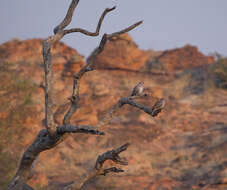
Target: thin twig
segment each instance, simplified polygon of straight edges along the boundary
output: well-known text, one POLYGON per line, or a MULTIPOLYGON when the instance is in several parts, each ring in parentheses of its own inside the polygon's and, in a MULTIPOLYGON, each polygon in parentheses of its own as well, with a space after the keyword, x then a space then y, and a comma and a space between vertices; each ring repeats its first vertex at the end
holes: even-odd
MULTIPOLYGON (((140 25, 143 22, 141 21, 138 22, 120 31, 110 34, 104 34, 101 40, 99 45, 91 54, 87 59, 86 64, 78 73, 74 75, 73 87, 72 98, 71 97, 72 102, 71 106, 68 111, 64 117, 63 124, 65 125, 69 123, 72 116, 76 111, 78 108, 79 98, 80 80, 86 72, 91 71, 91 66, 94 62, 95 59, 104 49, 106 42, 113 37, 114 37, 129 31, 140 25)), ((113 8, 104 11, 101 18, 105 16, 106 13, 110 11, 115 9, 115 7, 113 7, 113 8)), ((100 25, 102 22, 100 18, 100 20, 100 25)))
POLYGON ((58 33, 58 32, 63 30, 65 27, 69 25, 72 19, 73 14, 75 9, 79 2, 79 0, 72 0, 72 1, 69 7, 66 15, 62 22, 57 26, 54 28, 54 34, 58 33))
POLYGON ((102 14, 100 18, 95 32, 91 32, 81 28, 74 28, 66 30, 63 31, 63 35, 69 34, 72 33, 77 32, 90 36, 98 36, 99 34, 100 29, 105 16, 107 13, 115 9, 117 7, 115 6, 111 8, 106 8, 102 14))
POLYGON ((107 38, 111 39, 110 38, 116 37, 124 33, 126 33, 132 30, 144 22, 142 21, 140 21, 136 23, 120 31, 110 34, 107 35, 107 38))

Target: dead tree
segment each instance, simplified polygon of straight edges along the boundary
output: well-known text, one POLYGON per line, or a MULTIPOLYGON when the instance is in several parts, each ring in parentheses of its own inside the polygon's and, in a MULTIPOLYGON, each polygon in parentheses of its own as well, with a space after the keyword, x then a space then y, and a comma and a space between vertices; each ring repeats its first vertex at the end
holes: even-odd
MULTIPOLYGON (((91 32, 81 28, 64 29, 70 24, 74 11, 80 0, 72 0, 65 17, 61 23, 54 29, 54 34, 43 41, 43 56, 45 76, 45 83, 44 87, 45 91, 45 129, 40 130, 40 131, 32 144, 27 149, 22 156, 18 170, 13 178, 7 188, 9 190, 15 190, 34 189, 25 183, 32 177, 31 172, 32 165, 40 153, 46 150, 51 149, 66 139, 69 133, 85 133, 93 135, 104 135, 104 133, 98 130, 100 128, 108 123, 116 111, 126 104, 136 107, 149 114, 154 117, 157 115, 157 112, 153 113, 155 109, 144 106, 135 102, 135 99, 142 98, 145 94, 141 94, 142 90, 140 89, 138 94, 134 92, 132 96, 120 98, 118 102, 114 105, 101 121, 95 126, 84 125, 80 126, 76 126, 70 123, 71 118, 78 108, 79 98, 80 80, 86 72, 92 71, 91 67, 97 55, 99 55, 103 50, 106 43, 116 37, 133 29, 142 23, 142 20, 120 31, 110 34, 105 34, 103 35, 99 45, 91 54, 87 59, 85 65, 78 73, 74 75, 73 80, 72 95, 70 99, 70 105, 64 114, 63 125, 59 125, 55 122, 55 118, 61 113, 62 108, 65 105, 59 107, 55 113, 53 110, 53 75, 51 55, 51 46, 63 38, 65 35, 78 32, 90 36, 98 36, 103 20, 107 13, 113 11, 116 7, 105 9, 100 18, 95 32, 91 32)), ((106 152, 98 157, 95 165, 93 171, 89 173, 85 176, 64 188, 65 189, 81 189, 84 183, 93 178, 99 175, 105 175, 111 172, 123 172, 123 170, 115 167, 107 168, 103 168, 103 163, 107 160, 111 160, 121 165, 126 165, 127 161, 123 159, 118 154, 126 150, 130 143, 126 143, 118 148, 106 152)))

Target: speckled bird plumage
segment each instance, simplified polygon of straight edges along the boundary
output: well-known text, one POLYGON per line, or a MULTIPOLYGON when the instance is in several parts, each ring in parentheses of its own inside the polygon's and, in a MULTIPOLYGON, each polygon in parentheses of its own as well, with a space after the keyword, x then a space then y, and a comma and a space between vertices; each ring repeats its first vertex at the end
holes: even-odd
POLYGON ((134 88, 131 94, 131 96, 141 95, 144 89, 144 82, 139 82, 134 88))
POLYGON ((157 116, 159 112, 160 113, 161 112, 165 105, 165 101, 164 98, 162 98, 156 102, 152 108, 153 112, 152 110, 152 116, 157 116))

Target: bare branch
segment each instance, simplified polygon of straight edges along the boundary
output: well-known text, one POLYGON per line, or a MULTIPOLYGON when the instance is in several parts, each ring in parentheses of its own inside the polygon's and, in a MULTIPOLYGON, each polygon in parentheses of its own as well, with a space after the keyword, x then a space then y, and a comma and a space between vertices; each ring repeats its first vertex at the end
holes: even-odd
POLYGON ((119 109, 120 108, 123 106, 121 102, 119 100, 107 113, 102 120, 98 123, 96 127, 99 128, 104 126, 109 123, 109 121, 113 118, 115 114, 119 109))
MULTIPOLYGON (((79 100, 79 96, 80 80, 83 75, 87 72, 94 70, 91 68, 90 67, 93 62, 90 60, 93 60, 103 49, 100 51, 95 51, 91 54, 90 59, 87 60, 87 64, 76 74, 74 75, 73 88, 72 96, 71 101, 72 102, 71 106, 68 111, 65 115, 63 120, 63 124, 65 125, 69 123, 72 116, 75 113, 79 106, 78 107, 79 100)), ((90 36, 95 36, 99 34, 99 31, 103 20, 106 14, 111 11, 115 9, 117 7, 112 7, 114 8, 108 8, 104 11, 99 20, 96 30, 97 31, 90 36)), ((89 32, 82 29, 75 29, 80 31, 77 32, 83 31, 89 35, 89 32)), ((67 32, 67 30, 65 30, 65 35, 67 32)), ((95 48, 98 49, 100 48, 95 48)))
MULTIPOLYGON (((66 30, 62 31, 62 28, 66 27, 71 21, 72 15, 75 8, 79 1, 75 1, 73 0, 69 8, 66 16, 62 23, 58 25, 55 29, 57 34, 48 38, 44 43, 43 47, 43 53, 45 68, 45 88, 45 107, 46 112, 45 116, 46 126, 48 130, 52 135, 55 129, 54 123, 53 108, 52 88, 53 90, 52 77, 53 77, 52 70, 52 66, 50 50, 50 45, 61 39, 65 34, 73 32, 81 32, 85 34, 93 36, 98 35, 103 20, 106 14, 111 11, 115 9, 116 7, 111 8, 107 8, 103 13, 100 18, 96 30, 96 32, 92 33, 82 29, 78 29, 66 30)), ((142 21, 140 21, 120 31, 110 34, 104 34, 100 43, 99 47, 95 49, 91 55, 87 60, 87 64, 81 69, 79 73, 74 76, 73 88, 72 99, 71 98, 72 103, 68 111, 65 115, 63 121, 64 126, 69 123, 72 116, 76 111, 78 109, 79 95, 80 78, 85 74, 83 73, 90 71, 90 67, 97 55, 102 52, 107 41, 113 37, 120 35, 133 29, 142 23, 142 21)))
POLYGON ((60 135, 50 135, 47 129, 44 129, 40 131, 36 138, 33 142, 27 149, 24 153, 21 160, 19 167, 13 179, 10 183, 8 187, 9 190, 14 189, 20 189, 21 184, 26 183, 26 181, 30 179, 31 175, 30 174, 30 170, 32 166, 33 163, 40 153, 41 152, 50 149, 54 147, 58 144, 60 139, 60 135))
POLYGON ((79 79, 75 79, 75 78, 74 76, 73 89, 71 101, 71 105, 69 109, 65 115, 63 121, 63 123, 64 125, 69 124, 70 120, 72 116, 76 111, 79 107, 79 84, 80 80, 79 79))
POLYGON ((110 151, 108 151, 101 155, 99 155, 95 165, 95 168, 98 170, 102 168, 105 161, 107 160, 111 160, 116 163, 122 165, 127 165, 128 163, 127 161, 122 159, 123 158, 120 158, 119 154, 124 151, 127 150, 127 149, 130 144, 128 143, 125 144, 118 148, 114 149, 110 151))
POLYGON ((97 130, 93 127, 85 125, 79 126, 68 125, 64 125, 62 126, 58 126, 57 128, 57 132, 58 134, 71 133, 84 133, 91 134, 100 135, 104 135, 104 132, 99 131, 97 130))
POLYGON ((56 27, 54 29, 54 34, 58 33, 58 32, 63 30, 65 27, 69 25, 72 19, 73 14, 75 9, 79 2, 79 0, 72 0, 72 1, 69 7, 66 15, 62 22, 56 27))
MULTIPOLYGON (((94 32, 90 32, 84 29, 78 28, 71 29, 67 30, 59 29, 59 26, 57 26, 54 30, 55 35, 51 36, 47 39, 48 42, 52 44, 60 40, 64 35, 75 32, 79 32, 85 34, 85 35, 94 36, 98 36, 99 34, 99 30, 100 32, 101 25, 106 14, 111 11, 115 9, 117 7, 112 7, 114 8, 109 8, 105 9, 99 20, 97 27, 96 26, 96 31, 94 32)), ((71 22, 71 17, 70 20, 69 22, 71 22)))
POLYGON ((141 24, 142 24, 142 21, 140 21, 120 31, 110 34, 104 34, 98 48, 97 47, 88 59, 87 62, 90 62, 91 58, 92 60, 94 56, 95 57, 102 52, 107 41, 113 39, 111 38, 116 37, 120 35, 128 32, 132 30, 141 24))
POLYGON ((140 109, 145 112, 154 117, 152 114, 153 110, 153 109, 148 107, 135 102, 129 97, 130 98, 125 97, 120 99, 120 103, 122 106, 126 104, 130 105, 134 107, 136 107, 140 109))
POLYGON ((63 31, 63 35, 65 35, 71 33, 77 32, 90 36, 98 36, 99 34, 100 28, 102 24, 104 18, 107 13, 115 9, 116 8, 115 6, 111 8, 106 8, 102 14, 100 18, 95 32, 90 32, 84 29, 79 28, 75 28, 66 30, 63 31))
MULTIPOLYGON (((165 100, 162 98, 155 103, 152 107, 152 108, 142 105, 132 100, 145 97, 147 97, 147 94, 141 94, 137 95, 136 93, 135 97, 133 92, 132 94, 133 96, 126 97, 122 97, 107 113, 104 117, 96 126, 98 128, 99 128, 107 124, 113 118, 115 113, 123 106, 126 104, 136 107, 140 109, 146 113, 152 116, 152 117, 156 117, 162 110, 165 106, 165 100)), ((138 83, 134 88, 133 91, 138 87, 138 83)), ((143 86, 142 87, 143 89, 143 86)))
POLYGON ((85 73, 86 69, 90 67, 93 63, 96 57, 103 51, 106 44, 108 40, 110 40, 114 37, 116 37, 124 33, 128 32, 141 24, 142 24, 142 21, 140 21, 120 31, 110 34, 105 34, 103 35, 99 45, 91 54, 87 59, 87 64, 86 64, 84 69, 83 67, 80 73, 79 71, 79 77, 85 73))
POLYGON ((127 161, 121 158, 120 158, 119 154, 127 149, 129 145, 129 143, 127 143, 115 149, 106 152, 101 155, 99 155, 96 161, 95 167, 94 167, 93 171, 88 174, 89 175, 84 176, 77 181, 65 187, 64 190, 80 190, 84 184, 88 182, 90 180, 96 177, 96 176, 103 175, 105 176, 108 173, 113 172, 117 173, 122 172, 124 172, 124 170, 115 167, 107 168, 108 169, 103 168, 103 165, 106 160, 111 160, 116 163, 122 165, 127 165, 128 163, 127 161))
POLYGON ((61 121, 59 121, 60 116, 67 111, 68 108, 71 104, 71 102, 67 101, 67 102, 59 106, 55 112, 53 118, 54 116, 54 122, 59 125, 61 124, 61 121))
POLYGON ((65 126, 58 126, 57 129, 56 133, 55 133, 51 136, 46 129, 41 130, 34 141, 27 149, 24 153, 21 160, 20 165, 14 178, 11 182, 8 188, 9 189, 17 189, 22 185, 31 177, 30 172, 30 167, 31 169, 33 163, 38 156, 41 152, 52 148, 56 146, 60 143, 63 142, 64 138, 63 138, 65 133, 84 133, 98 135, 104 135, 104 133, 95 129, 93 126, 93 128, 89 126, 76 126, 69 125, 65 126))
POLYGON ((116 37, 124 33, 126 33, 132 30, 144 22, 142 21, 140 21, 136 23, 120 31, 110 34, 107 35, 107 38, 109 39, 115 37, 116 37))
POLYGON ((47 129, 50 134, 53 134, 55 130, 54 124, 53 111, 53 77, 52 62, 50 48, 51 50, 51 44, 49 43, 45 40, 43 43, 43 57, 44 61, 45 79, 45 123, 46 121, 45 125, 47 129))
MULTIPOLYGON (((64 117, 63 126, 59 126, 54 122, 61 123, 56 120, 56 117, 66 111, 67 104, 59 108, 54 114, 53 109, 53 75, 51 53, 51 45, 59 41, 66 34, 73 32, 80 32, 87 35, 94 36, 98 35, 104 18, 107 13, 115 9, 115 7, 105 10, 102 14, 100 18, 95 32, 91 32, 78 28, 67 30, 63 29, 70 24, 75 9, 79 2, 79 0, 72 0, 66 15, 62 22, 54 29, 54 34, 43 41, 43 55, 45 75, 45 122, 46 129, 41 130, 33 142, 24 153, 20 163, 20 165, 13 179, 10 183, 8 189, 10 190, 15 189, 19 190, 21 188, 31 188, 26 185, 26 181, 31 177, 30 172, 33 163, 41 152, 52 148, 63 142, 69 133, 85 133, 99 135, 103 135, 104 133, 99 131, 95 128, 88 126, 78 126, 68 125, 73 114, 78 109, 80 80, 85 73, 92 70, 90 66, 91 66, 95 59, 103 50, 107 41, 133 29, 142 23, 142 21, 136 23, 118 32, 110 34, 104 34, 99 45, 87 60, 87 64, 74 76, 73 89, 71 100, 71 105, 64 117)), ((110 172, 122 172, 123 170, 114 167, 107 169, 103 169, 102 166, 106 159, 110 159, 119 164, 127 164, 127 162, 119 157, 119 153, 127 149, 128 143, 119 148, 108 152, 107 152, 100 156, 96 163, 96 168, 86 177, 81 179, 77 185, 71 185, 75 187, 82 187, 83 184, 90 179, 98 175, 104 175, 110 172)), ((130 104, 137 107, 141 107, 132 101, 132 96, 131 99, 126 101, 127 100, 122 99, 115 105, 109 115, 112 116, 117 109, 125 104, 130 104)), ((109 119, 107 116, 107 123, 109 119)))
MULTIPOLYGON (((103 50, 105 46, 105 45, 108 40, 109 39, 113 37, 112 35, 117 36, 115 35, 119 35, 125 32, 127 32, 133 29, 142 23, 142 21, 141 21, 132 25, 125 29, 115 33, 108 35, 109 34, 104 34, 101 40, 99 45, 92 53, 88 58, 87 61, 86 65, 75 75, 74 76, 74 82, 73 87, 72 100, 74 101, 78 99, 79 97, 79 84, 80 80, 85 73, 94 69, 91 69, 91 65, 93 64, 94 60, 103 50)), ((109 9, 109 11, 115 9, 115 7, 111 8, 113 9, 109 9)), ((101 26, 101 22, 100 20, 100 24, 101 26)), ((105 15, 104 12, 103 15, 105 15)))
MULTIPOLYGON (((92 53, 88 58, 87 61, 86 65, 76 74, 74 76, 73 89, 72 96, 71 101, 72 99, 72 104, 65 116, 64 119, 63 124, 65 125, 69 123, 72 116, 76 111, 78 108, 79 96, 80 80, 85 73, 92 70, 91 67, 91 66, 94 62, 95 59, 104 49, 106 42, 113 37, 114 37, 129 31, 133 29, 142 23, 142 21, 140 21, 118 32, 112 33, 114 34, 104 34, 101 40, 99 45, 92 53)), ((112 7, 114 8, 107 10, 110 11, 112 10, 116 7, 112 7)), ((102 16, 104 17, 106 13, 105 14, 105 10, 102 16)), ((100 23, 101 26, 101 20, 99 23, 100 23)))
POLYGON ((105 176, 107 174, 112 172, 117 173, 123 172, 125 171, 119 168, 113 167, 106 169, 103 170, 103 173, 98 174, 100 175, 104 175, 105 176))

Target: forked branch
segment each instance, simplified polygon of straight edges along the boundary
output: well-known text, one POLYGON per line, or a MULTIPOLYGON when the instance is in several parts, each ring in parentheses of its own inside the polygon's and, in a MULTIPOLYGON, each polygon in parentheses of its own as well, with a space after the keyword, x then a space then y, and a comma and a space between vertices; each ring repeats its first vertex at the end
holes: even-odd
POLYGON ((100 18, 95 32, 91 32, 81 28, 74 28, 66 30, 63 31, 63 35, 69 34, 72 33, 77 32, 90 36, 98 36, 99 34, 100 29, 104 18, 107 13, 115 9, 116 8, 115 6, 111 8, 106 8, 102 14, 100 18))
MULTIPOLYGON (((165 105, 165 101, 162 97, 160 100, 156 101, 152 108, 142 105, 134 101, 135 99, 142 98, 147 96, 147 94, 141 94, 137 96, 122 97, 106 114, 102 120, 98 123, 96 127, 99 128, 104 126, 109 123, 109 122, 114 116, 117 111, 122 107, 127 104, 134 107, 138 108, 148 114, 152 116, 153 117, 155 117, 164 109, 165 105)), ((135 89, 136 85, 134 88, 135 89)))
MULTIPOLYGON (((54 34, 43 41, 43 56, 45 75, 45 123, 46 129, 41 130, 33 142, 24 153, 20 163, 20 165, 14 177, 8 186, 8 190, 13 190, 11 189, 20 190, 30 188, 26 183, 31 177, 30 169, 32 168, 32 165, 40 153, 54 147, 63 141, 66 137, 68 133, 84 133, 96 135, 104 135, 104 133, 90 126, 75 126, 70 124, 70 120, 72 116, 78 108, 80 80, 85 73, 91 71, 91 66, 94 62, 94 60, 103 50, 107 41, 112 39, 113 37, 117 37, 121 34, 128 32, 142 23, 142 21, 136 23, 120 31, 110 34, 104 34, 99 45, 88 58, 86 64, 74 77, 72 94, 70 105, 67 103, 60 108, 54 113, 53 110, 53 74, 51 52, 51 45, 61 40, 64 35, 75 32, 79 32, 89 36, 98 36, 104 18, 106 14, 115 9, 115 7, 106 9, 102 14, 97 25, 95 32, 90 32, 86 30, 78 28, 68 29, 70 30, 64 30, 71 22, 74 11, 80 0, 72 0, 66 15, 62 22, 54 29, 54 34), (58 125, 62 122, 58 122, 56 118, 65 111, 66 113, 63 120, 63 125, 58 125)), ((127 164, 127 162, 121 159, 118 154, 128 148, 128 143, 116 149, 105 153, 98 158, 94 171, 80 181, 79 182, 80 188, 88 180, 98 175, 105 175, 111 172, 122 172, 123 170, 114 167, 103 169, 103 163, 109 159, 121 165, 127 164)), ((132 100, 136 97, 121 98, 118 103, 113 107, 101 123, 96 126, 98 127, 102 126, 108 122, 115 111, 116 111, 125 104, 128 104, 139 108, 150 114, 151 112, 150 108, 137 104, 132 100)), ((156 116, 160 112, 155 112, 156 116)))
MULTIPOLYGON (((115 9, 117 7, 109 8, 105 9, 100 18, 95 32, 90 32, 80 28, 78 28, 67 30, 63 30, 64 28, 70 24, 75 9, 79 1, 80 0, 72 0, 72 1, 65 17, 63 21, 54 29, 54 34, 56 35, 51 36, 45 40, 44 39, 43 46, 43 54, 45 73, 45 125, 50 135, 53 135, 56 128, 55 122, 53 122, 57 120, 54 118, 53 107, 53 72, 52 67, 51 52, 51 45, 55 43, 60 40, 65 35, 74 32, 80 32, 86 35, 92 36, 96 36, 99 35, 99 32, 103 21, 106 14, 111 11, 115 9)), ((75 88, 73 88, 72 103, 72 105, 64 118, 63 124, 68 124, 70 120, 71 117, 78 107, 78 103, 79 99, 74 94, 75 88)), ((86 72, 88 71, 87 69, 86 72)))
POLYGON ((125 171, 120 168, 112 167, 108 168, 104 168, 104 163, 108 160, 110 160, 120 165, 127 165, 128 163, 127 161, 119 156, 120 153, 126 150, 130 144, 128 143, 125 144, 117 148, 106 152, 101 155, 98 156, 94 169, 86 175, 82 177, 77 181, 65 187, 64 190, 80 190, 84 184, 88 182, 90 180, 100 175, 105 175, 112 172, 117 173, 123 172, 125 171))
POLYGON ((66 15, 62 22, 57 26, 54 28, 54 34, 58 33, 58 32, 63 30, 65 27, 69 25, 72 19, 73 14, 75 9, 79 2, 79 0, 72 0, 72 1, 69 7, 66 15))
POLYGON ((116 163, 122 165, 128 165, 128 162, 120 157, 119 154, 124 151, 127 150, 127 149, 130 144, 128 143, 125 144, 118 148, 114 149, 110 151, 105 152, 105 153, 99 156, 96 162, 95 167, 98 171, 99 170, 104 167, 103 166, 103 165, 106 160, 111 160, 116 163))
MULTIPOLYGON (((104 34, 101 40, 99 45, 91 54, 87 59, 86 64, 78 73, 74 75, 73 88, 73 90, 71 100, 72 103, 71 106, 66 114, 64 118, 63 124, 67 124, 69 123, 72 116, 76 111, 78 109, 79 95, 80 84, 80 80, 86 72, 92 71, 91 67, 94 62, 94 61, 99 54, 103 51, 107 41, 116 36, 118 36, 124 33, 128 32, 143 23, 140 21, 120 31, 110 34, 104 34)), ((115 7, 114 8, 107 10, 109 11, 113 10, 115 7)), ((103 19, 106 13, 104 12, 103 17, 103 19)), ((100 24, 101 26, 101 22, 100 20, 100 24)))

